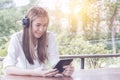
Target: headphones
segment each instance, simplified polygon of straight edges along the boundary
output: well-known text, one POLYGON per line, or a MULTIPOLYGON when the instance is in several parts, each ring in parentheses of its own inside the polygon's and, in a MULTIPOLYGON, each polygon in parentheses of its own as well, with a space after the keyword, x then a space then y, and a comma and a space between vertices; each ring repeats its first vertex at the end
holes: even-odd
POLYGON ((22 23, 25 28, 28 28, 30 24, 30 19, 26 17, 22 19, 22 23))

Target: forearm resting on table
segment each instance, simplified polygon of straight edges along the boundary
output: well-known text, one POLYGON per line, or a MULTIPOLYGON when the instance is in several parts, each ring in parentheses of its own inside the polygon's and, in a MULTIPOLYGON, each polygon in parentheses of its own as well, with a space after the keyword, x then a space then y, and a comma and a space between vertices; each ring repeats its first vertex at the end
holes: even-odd
POLYGON ((32 77, 33 73, 33 70, 23 69, 18 68, 13 66, 9 66, 4 69, 4 73, 10 75, 31 75, 32 77))

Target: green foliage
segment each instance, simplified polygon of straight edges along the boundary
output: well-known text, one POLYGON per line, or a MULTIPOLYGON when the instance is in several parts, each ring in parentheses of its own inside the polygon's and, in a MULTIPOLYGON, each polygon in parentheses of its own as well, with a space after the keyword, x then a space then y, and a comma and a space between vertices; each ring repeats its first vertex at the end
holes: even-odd
POLYGON ((106 48, 105 44, 101 42, 102 43, 98 43, 94 44, 89 42, 90 41, 85 41, 81 36, 77 35, 71 35, 67 34, 67 35, 63 33, 63 34, 58 35, 59 50, 60 54, 101 54, 110 53, 110 51, 105 49, 106 48))
POLYGON ((115 1, 105 0, 105 7, 107 8, 105 8, 107 16, 106 14, 106 20, 110 20, 112 15, 114 14, 114 11, 115 9, 118 5, 117 6, 118 2, 117 0, 115 1))
POLYGON ((7 46, 3 49, 4 48, 0 48, 0 56, 6 56, 7 55, 7 51, 8 45, 5 45, 7 46))
POLYGON ((6 10, 0 10, 0 20, 1 18, 0 23, 0 32, 1 32, 0 36, 4 36, 2 35, 6 36, 10 36, 8 35, 12 34, 17 31, 21 28, 19 24, 18 23, 20 19, 21 15, 16 9, 6 9, 8 10, 4 9, 6 10))
MULTIPOLYGON (((58 36, 57 40, 58 39, 59 48, 59 52, 61 55, 68 54, 73 55, 88 54, 106 54, 111 53, 111 50, 107 50, 105 44, 103 42, 95 43, 90 43, 89 41, 85 41, 81 36, 72 34, 73 35, 65 34, 64 33, 59 35, 58 36)), ((86 64, 87 66, 85 67, 90 68, 97 68, 101 66, 102 62, 106 61, 103 59, 97 58, 93 58, 95 59, 86 59, 86 64)))
POLYGON ((3 42, 1 41, 1 43, 0 44, 3 44, 3 45, 1 45, 1 47, 0 47, 0 56, 6 56, 7 54, 8 43, 9 43, 9 40, 5 40, 6 42, 5 43, 3 39, 0 39, 0 40, 3 40, 3 42), (3 43, 4 43, 4 44, 3 43))

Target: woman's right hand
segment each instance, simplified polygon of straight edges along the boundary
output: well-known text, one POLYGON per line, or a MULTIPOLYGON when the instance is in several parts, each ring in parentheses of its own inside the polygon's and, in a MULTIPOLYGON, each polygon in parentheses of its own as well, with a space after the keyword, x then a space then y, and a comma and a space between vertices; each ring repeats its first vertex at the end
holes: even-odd
POLYGON ((52 69, 46 70, 48 69, 42 70, 39 68, 32 70, 32 74, 31 72, 32 76, 38 76, 49 77, 56 76, 54 75, 58 74, 59 71, 56 69, 52 69))

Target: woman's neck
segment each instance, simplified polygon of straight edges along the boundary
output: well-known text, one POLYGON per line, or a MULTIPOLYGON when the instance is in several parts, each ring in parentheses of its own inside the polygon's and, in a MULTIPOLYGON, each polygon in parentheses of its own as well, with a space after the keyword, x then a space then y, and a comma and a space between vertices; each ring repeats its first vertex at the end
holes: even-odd
POLYGON ((37 40, 38 42, 37 38, 34 37, 33 40, 33 45, 36 46, 37 44, 37 40))

